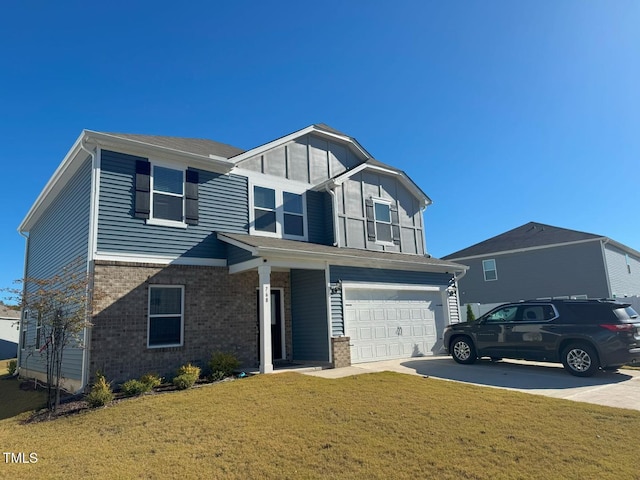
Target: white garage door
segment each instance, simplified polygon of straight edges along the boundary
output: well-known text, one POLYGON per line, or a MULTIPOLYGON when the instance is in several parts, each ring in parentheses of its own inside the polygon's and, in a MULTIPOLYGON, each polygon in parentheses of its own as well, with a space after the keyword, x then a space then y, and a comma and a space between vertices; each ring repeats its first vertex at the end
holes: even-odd
POLYGON ((355 363, 416 356, 430 355, 437 340, 436 317, 442 318, 443 313, 442 298, 439 291, 423 291, 380 289, 361 289, 349 287, 344 292, 344 308, 346 335, 350 336, 351 350, 351 362, 355 363))

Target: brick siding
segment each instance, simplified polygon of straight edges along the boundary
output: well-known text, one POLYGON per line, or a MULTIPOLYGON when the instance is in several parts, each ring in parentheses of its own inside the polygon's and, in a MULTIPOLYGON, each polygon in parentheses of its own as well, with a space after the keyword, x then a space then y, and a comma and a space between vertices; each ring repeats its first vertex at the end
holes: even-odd
POLYGON ((351 365, 350 341, 350 337, 331 337, 332 353, 332 364, 333 368, 339 368, 346 367, 351 365))
MULTIPOLYGON (((138 377, 147 372, 155 372, 170 379, 180 365, 190 362, 205 367, 213 351, 222 351, 235 354, 244 366, 257 366, 259 334, 257 319, 257 298, 258 276, 256 271, 230 275, 226 267, 167 265, 97 261, 94 266, 94 288, 97 298, 93 314, 89 352, 89 370, 92 378, 98 370, 115 383, 138 377), (148 300, 149 285, 184 285, 184 341, 182 346, 166 348, 147 348, 148 300)), ((284 288, 286 344, 287 352, 291 352, 291 320, 289 274, 285 272, 272 272, 271 286, 284 288)))

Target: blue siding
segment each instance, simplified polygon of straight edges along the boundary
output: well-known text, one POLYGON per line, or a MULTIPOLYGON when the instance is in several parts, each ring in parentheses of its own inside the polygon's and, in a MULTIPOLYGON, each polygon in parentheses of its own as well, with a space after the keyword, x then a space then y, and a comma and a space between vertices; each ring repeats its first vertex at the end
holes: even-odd
POLYGON ((227 247, 227 261, 228 265, 232 265, 240 263, 251 260, 255 258, 251 253, 241 248, 228 244, 227 247))
MULTIPOLYGON (((91 183, 91 159, 88 157, 68 183, 38 220, 29 233, 29 241, 26 274, 27 278, 46 279, 60 273, 62 268, 76 261, 80 272, 86 271, 89 234, 91 183)), ((22 366, 35 371, 46 372, 44 358, 32 348, 35 344, 35 320, 27 325, 26 342, 27 348, 22 352, 22 366)), ((82 376, 82 362, 83 350, 79 348, 66 348, 63 362, 63 377, 80 380, 82 376)), ((27 285, 28 290, 32 290, 35 286, 27 285)))
MULTIPOLYGON (((436 273, 383 269, 373 269, 357 267, 337 266, 330 266, 330 281, 331 285, 336 285, 339 280, 345 282, 381 283, 386 284, 403 284, 447 286, 453 275, 445 273, 436 273)), ((344 325, 344 319, 342 307, 342 293, 339 291, 331 294, 331 304, 332 336, 341 336, 345 334, 344 325)))
POLYGON ((309 242, 327 245, 333 245, 333 224, 330 195, 326 192, 308 191, 306 195, 308 220, 307 218, 308 230, 308 236, 309 242))
POLYGON ((153 225, 147 225, 144 220, 133 217, 134 202, 135 162, 139 157, 103 150, 101 161, 101 172, 98 235, 98 251, 110 252, 135 253, 151 255, 181 256, 195 258, 222 259, 226 258, 226 245, 217 239, 215 232, 248 233, 248 210, 247 179, 243 176, 218 174, 199 169, 199 225, 191 226, 185 229, 153 225))
POLYGON ((326 292, 324 271, 312 270, 291 270, 291 300, 293 360, 329 361, 329 350, 327 326, 327 311, 326 292))

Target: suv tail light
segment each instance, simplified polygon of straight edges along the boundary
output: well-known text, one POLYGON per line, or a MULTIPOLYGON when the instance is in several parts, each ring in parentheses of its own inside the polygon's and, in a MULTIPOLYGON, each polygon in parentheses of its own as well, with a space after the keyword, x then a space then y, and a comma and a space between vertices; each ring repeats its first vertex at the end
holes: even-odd
POLYGON ((616 332, 634 332, 636 327, 634 324, 601 324, 600 326, 608 330, 616 332))

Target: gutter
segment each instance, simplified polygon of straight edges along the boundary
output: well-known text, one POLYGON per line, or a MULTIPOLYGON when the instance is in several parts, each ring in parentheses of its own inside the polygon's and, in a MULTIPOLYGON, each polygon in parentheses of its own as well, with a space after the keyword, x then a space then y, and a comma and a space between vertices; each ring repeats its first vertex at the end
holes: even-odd
POLYGON ((333 228, 333 247, 339 247, 338 236, 338 223, 339 217, 338 219, 337 204, 337 198, 334 189, 329 187, 329 184, 325 185, 325 190, 331 195, 332 199, 332 206, 333 228))

